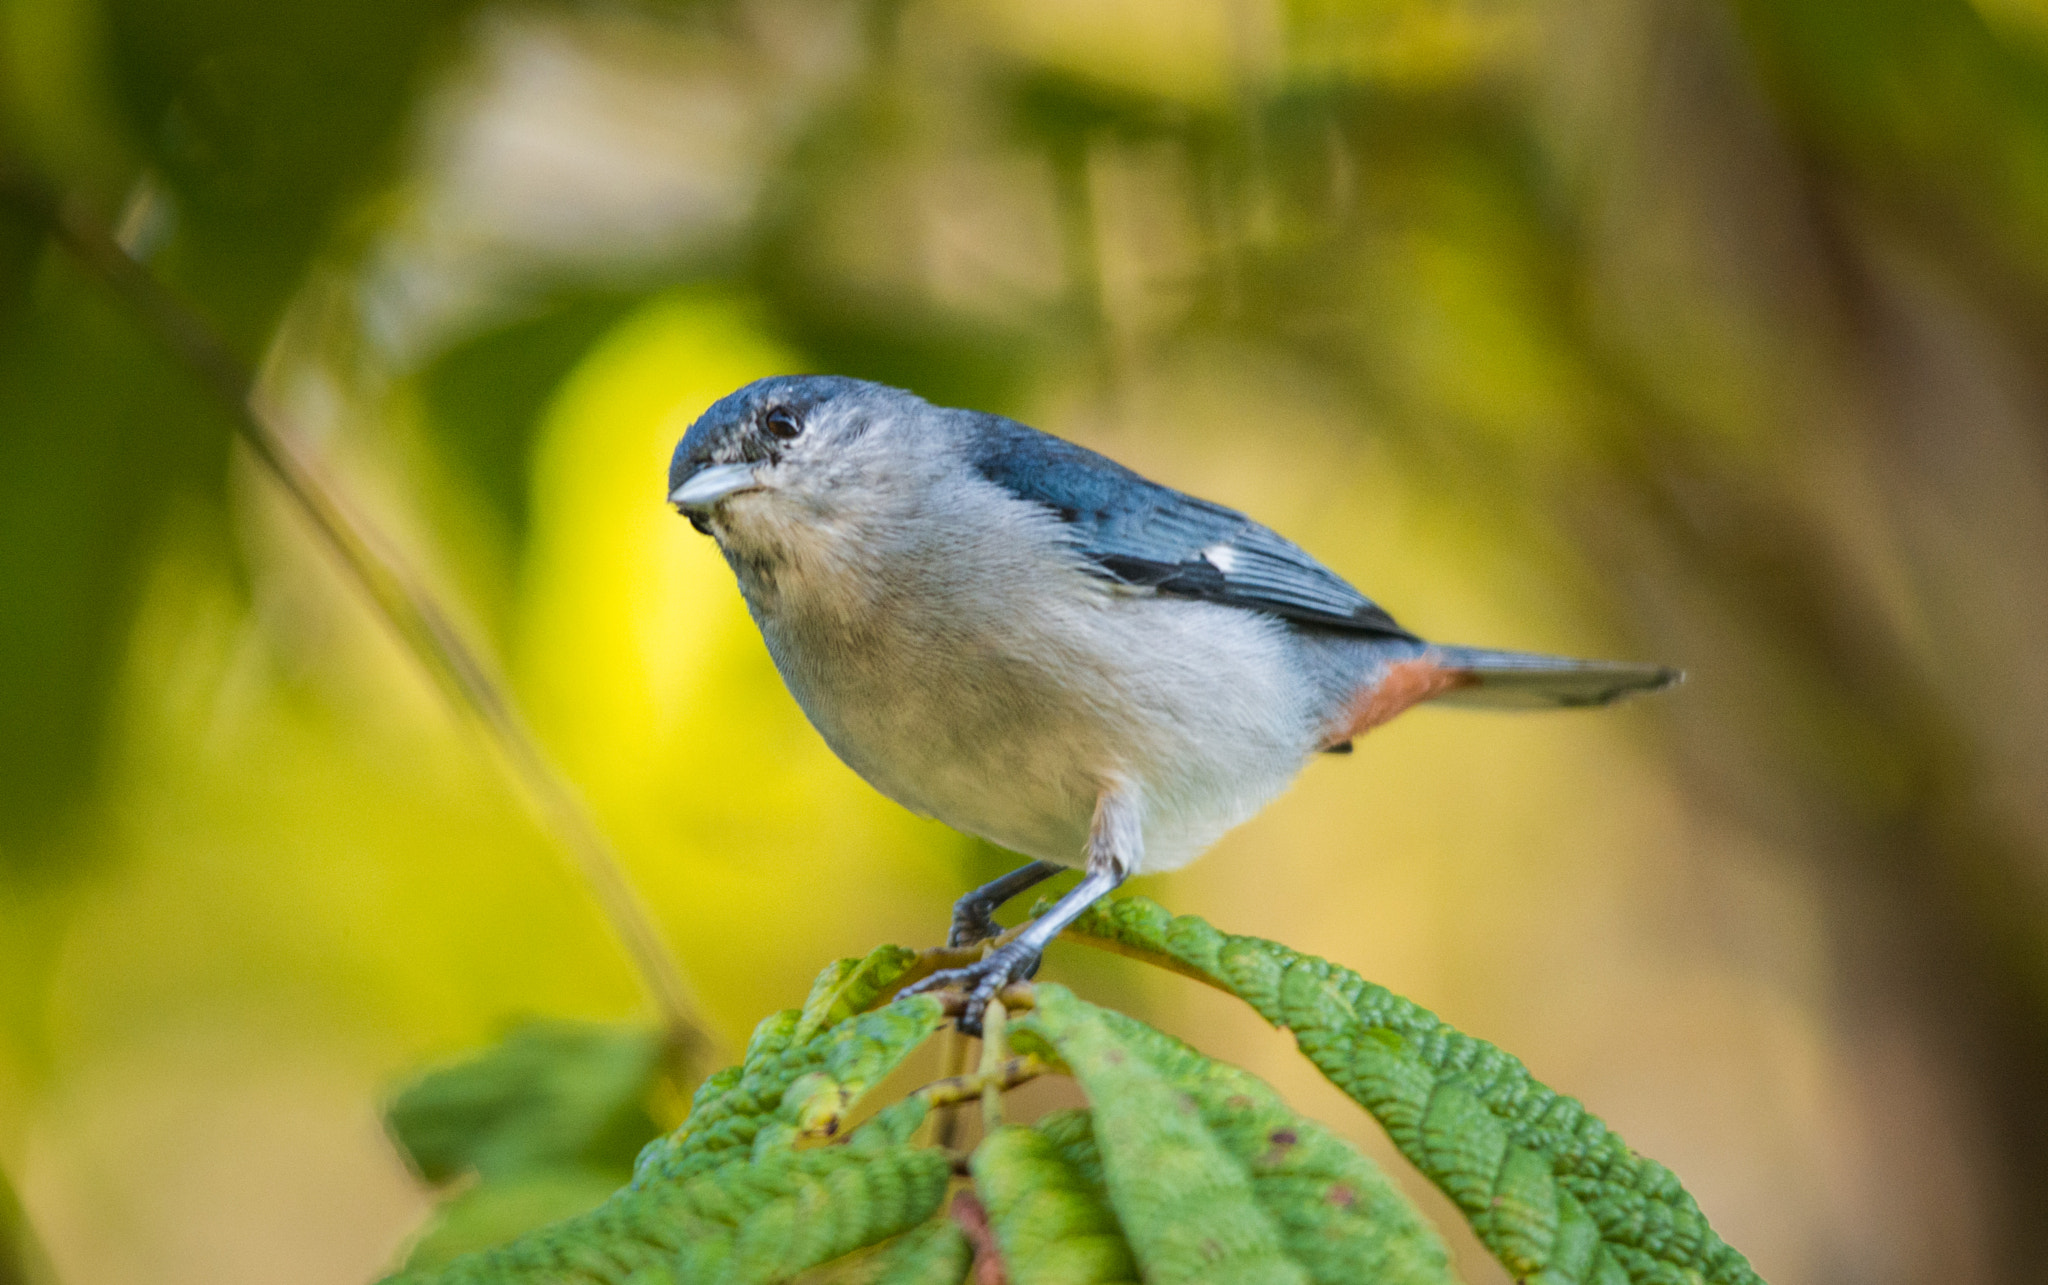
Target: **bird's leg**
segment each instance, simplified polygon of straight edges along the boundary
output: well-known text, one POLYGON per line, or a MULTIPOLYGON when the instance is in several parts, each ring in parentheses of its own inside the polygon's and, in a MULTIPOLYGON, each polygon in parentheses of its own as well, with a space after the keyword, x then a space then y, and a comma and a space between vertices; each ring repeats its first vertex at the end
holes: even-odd
POLYGON ((1141 846, 1141 825, 1137 807, 1125 792, 1113 788, 1099 796, 1091 828, 1084 879, 1011 941, 1000 946, 972 965, 936 972, 908 989, 905 994, 932 991, 958 985, 967 988, 967 1002, 958 1022, 962 1032, 979 1034, 981 1015, 990 999, 1006 985, 1032 976, 1047 945, 1092 904, 1121 884, 1136 862, 1141 846))
POLYGON ((981 940, 999 935, 1000 929, 992 919, 993 912, 1006 902, 1065 868, 1055 862, 1035 861, 985 884, 965 894, 955 903, 947 945, 954 948, 967 946, 981 940))

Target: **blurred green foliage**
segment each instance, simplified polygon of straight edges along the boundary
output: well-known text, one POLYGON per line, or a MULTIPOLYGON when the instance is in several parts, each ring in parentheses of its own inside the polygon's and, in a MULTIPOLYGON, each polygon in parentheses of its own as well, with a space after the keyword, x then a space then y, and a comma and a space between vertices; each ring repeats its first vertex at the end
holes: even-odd
POLYGON ((545 410, 567 374, 637 300, 597 296, 556 301, 538 312, 465 339, 442 354, 420 380, 426 421, 516 539, 525 533, 529 499, 528 464, 545 410))
MULTIPOLYGON (((397 1067, 474 1043, 510 1009, 615 1016, 631 993, 540 833, 262 481, 236 467, 227 416, 46 234, 23 190, 55 191, 106 225, 262 373, 258 399, 475 625, 547 744, 616 839, 728 1037, 837 949, 939 923, 947 896, 997 857, 883 804, 825 754, 780 690, 716 560, 658 505, 664 453, 696 410, 741 381, 783 369, 833 369, 1028 418, 1281 523, 1429 634, 1670 659, 1696 676, 1681 699, 1608 729, 1390 728, 1340 778, 1315 771, 1270 820, 1176 883, 1176 897, 1245 905, 1443 988, 1508 1026, 1566 995, 1634 1053, 1574 1065, 1671 1094, 1680 1062, 1706 1103, 1773 1076, 1806 1085, 1727 1125, 1699 1116, 1690 1145, 1731 1148, 1719 1191, 1772 1233, 1781 1278, 2027 1280, 2048 1202, 2048 680, 2048 22, 2025 0, 1890 0, 1859 6, 1623 0, 1583 7, 1434 0, 756 0, 645 5, 9 0, 0 6, 0 1157, 87 1275, 158 1279, 178 1212, 158 1191, 107 1197, 139 1128, 166 1157, 198 1154, 193 1138, 143 1129, 224 1095, 251 1109, 213 1060, 349 1102, 397 1067)), ((360 1276, 388 1245, 318 1256, 360 1276)))
POLYGON ((438 1187, 470 1181, 442 1205, 433 1224, 411 1251, 411 1262, 428 1265, 508 1241, 518 1234, 588 1210, 630 1179, 634 1157, 659 1129, 649 1110, 663 1070, 661 1038, 654 1030, 537 1021, 520 1024, 484 1054, 422 1075, 391 1100, 385 1118, 398 1146, 422 1178, 438 1187))
POLYGON ((6 1183, 0 1181, 0 1281, 7 1285, 42 1285, 51 1279, 48 1265, 13 1191, 6 1183))
POLYGON ((76 807, 99 754, 114 677, 147 558, 180 505, 219 513, 226 470, 227 420, 67 262, 46 255, 0 350, 0 420, 10 425, 0 449, 0 503, 7 515, 0 539, 0 569, 13 601, 0 683, 9 735, 0 759, 0 858, 22 872, 40 863, 51 825, 76 807))
POLYGON ((647 1104, 661 1069, 660 1042, 647 1032, 558 1022, 529 1022, 513 1029, 488 1055, 426 1074, 393 1099, 386 1116, 397 1140, 423 1178, 442 1185, 472 1171, 486 1182, 534 1169, 581 1165, 630 1171, 633 1158, 656 1129, 647 1104))
MULTIPOLYGON (((3 163, 11 173, 40 160, 110 219, 125 198, 146 239, 164 238, 155 266, 250 360, 260 355, 288 301, 374 182, 387 179, 430 51, 447 41, 461 8, 445 4, 286 6, 235 2, 164 6, 143 1, 63 17, 105 37, 79 70, 90 98, 57 105, 119 122, 130 191, 109 187, 96 158, 67 155, 61 144, 87 130, 38 112, 36 61, 53 53, 29 39, 60 5, 10 5, 3 163)), ((0 858, 23 863, 53 822, 75 807, 95 765, 116 663, 147 557, 180 507, 220 510, 230 421, 77 271, 46 250, 18 276, 22 299, 0 350, 0 478, 6 478, 3 579, 12 600, 8 653, 0 656, 0 720, 13 729, 0 772, 0 858)))

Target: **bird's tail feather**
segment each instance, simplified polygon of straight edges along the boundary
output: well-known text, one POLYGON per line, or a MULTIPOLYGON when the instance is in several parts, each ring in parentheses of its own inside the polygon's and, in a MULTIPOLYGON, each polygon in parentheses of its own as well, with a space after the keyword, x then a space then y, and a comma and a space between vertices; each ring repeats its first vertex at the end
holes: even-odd
POLYGON ((1644 663, 1573 659, 1532 653, 1453 646, 1432 646, 1425 655, 1437 664, 1470 677, 1470 681, 1433 697, 1436 704, 1506 709, 1529 709, 1604 705, 1634 694, 1657 691, 1683 680, 1681 670, 1644 663))

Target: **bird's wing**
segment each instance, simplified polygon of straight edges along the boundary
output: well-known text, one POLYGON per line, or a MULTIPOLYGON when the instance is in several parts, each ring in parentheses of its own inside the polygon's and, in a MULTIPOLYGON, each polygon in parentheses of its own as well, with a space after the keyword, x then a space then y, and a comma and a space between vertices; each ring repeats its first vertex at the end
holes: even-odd
POLYGON ((1383 610, 1291 542, 1239 512, 1156 484, 1096 453, 998 416, 978 415, 970 433, 972 463, 982 477, 1019 498, 1045 506, 1060 518, 1092 572, 1123 585, 1270 613, 1289 620, 1384 637, 1412 638, 1383 610))

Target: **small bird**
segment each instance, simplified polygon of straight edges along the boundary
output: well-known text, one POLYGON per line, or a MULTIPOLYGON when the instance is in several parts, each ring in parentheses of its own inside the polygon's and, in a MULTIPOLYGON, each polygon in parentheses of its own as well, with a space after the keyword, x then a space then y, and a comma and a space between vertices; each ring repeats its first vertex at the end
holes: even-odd
POLYGON ((879 791, 916 812, 1035 859, 956 903, 948 944, 961 947, 998 934, 994 909, 1064 868, 1081 867, 1085 878, 1021 933, 969 966, 934 973, 919 988, 965 987, 967 1030, 999 988, 1032 975, 1048 942, 1130 874, 1182 867, 1284 790, 1314 754, 1349 751, 1352 739, 1422 702, 1512 708, 1597 706, 1677 682, 1673 668, 1434 644, 1421 639, 1293 543, 1240 513, 1157 484, 1096 453, 995 414, 937 407, 909 392, 842 376, 783 376, 756 381, 717 401, 685 432, 671 460, 668 500, 722 551, 785 683, 832 750, 879 791))

